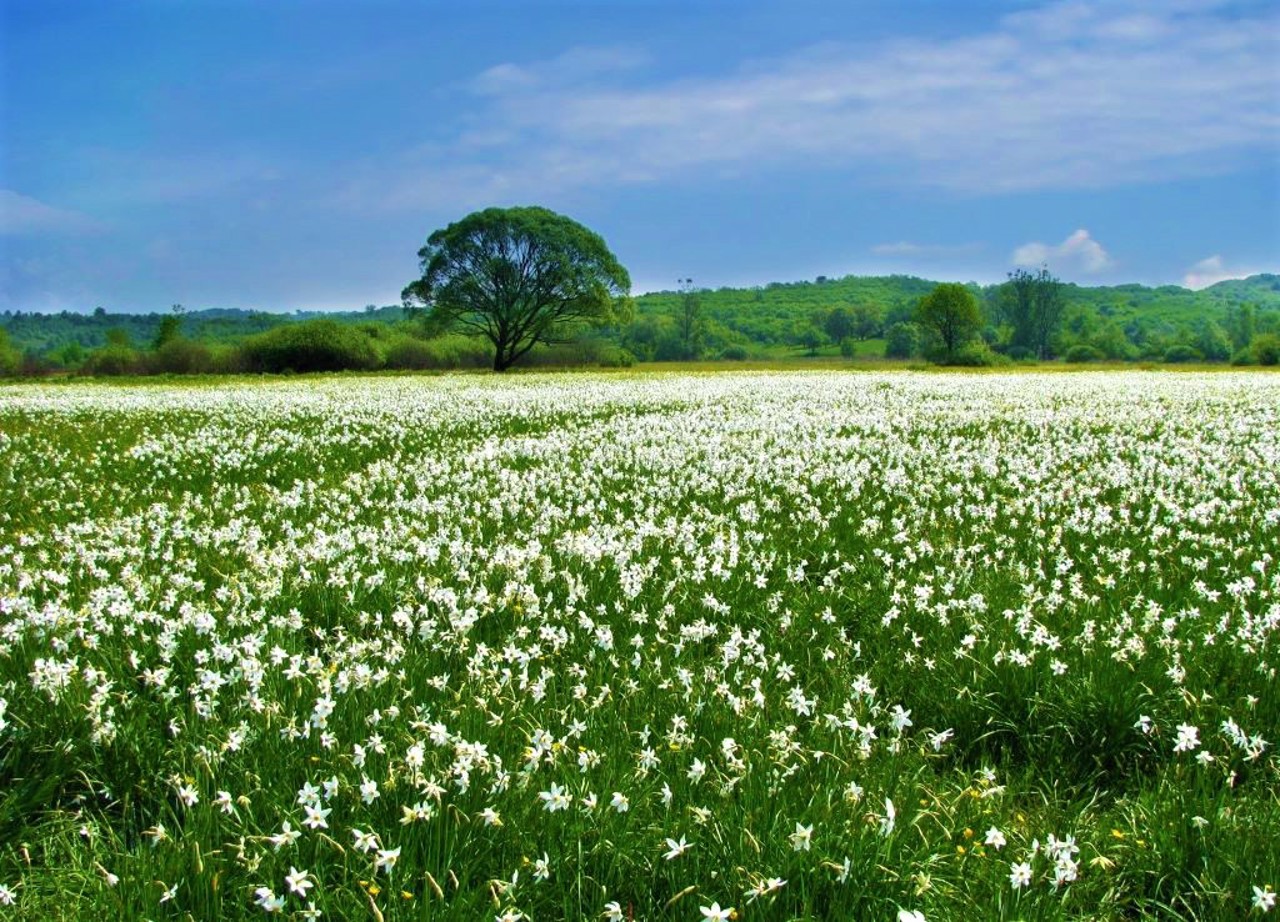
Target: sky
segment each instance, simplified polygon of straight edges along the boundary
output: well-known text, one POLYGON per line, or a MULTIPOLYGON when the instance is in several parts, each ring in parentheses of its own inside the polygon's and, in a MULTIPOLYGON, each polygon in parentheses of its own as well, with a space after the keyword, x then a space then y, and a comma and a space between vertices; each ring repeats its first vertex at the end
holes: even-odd
POLYGON ((1205 284, 1280 268, 1280 7, 1271 0, 893 0, 819 3, 814 0, 471 0, 467 2, 372 0, 3 0, 0 4, 0 310, 161 311, 173 305, 274 310, 350 309, 394 303, 419 270, 416 252, 431 232, 483 207, 538 204, 561 212, 599 233, 630 272, 635 292, 673 288, 685 277, 708 288, 849 275, 906 274, 941 280, 998 282, 1017 266, 1040 267, 1077 284, 1205 284))

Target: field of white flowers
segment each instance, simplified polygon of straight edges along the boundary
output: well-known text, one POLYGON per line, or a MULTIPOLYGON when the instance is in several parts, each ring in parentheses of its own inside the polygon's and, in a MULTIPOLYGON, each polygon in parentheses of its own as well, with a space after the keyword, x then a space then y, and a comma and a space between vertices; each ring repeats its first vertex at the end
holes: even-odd
POLYGON ((966 375, 789 373, 326 379, 169 386, 37 385, 0 388, 0 917, 96 919, 646 920, 1270 918, 1280 882, 1280 691, 1280 375, 1144 373, 966 375))

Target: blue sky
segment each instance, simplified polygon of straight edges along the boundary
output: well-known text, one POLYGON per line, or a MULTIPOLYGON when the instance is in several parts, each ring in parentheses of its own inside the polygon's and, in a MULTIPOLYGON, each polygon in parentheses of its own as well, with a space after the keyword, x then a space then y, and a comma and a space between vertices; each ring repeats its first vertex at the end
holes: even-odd
POLYGON ((1040 265, 1081 284, 1190 284, 1280 269, 1280 16, 1273 1, 1111 0, 817 3, 811 0, 411 2, 380 0, 4 1, 0 6, 0 309, 134 311, 223 306, 274 310, 350 308, 395 302, 416 271, 416 250, 432 230, 488 205, 543 204, 599 231, 631 273, 637 291, 674 287, 679 277, 709 288, 841 275, 902 273, 947 280, 998 282, 1014 265, 1040 265))

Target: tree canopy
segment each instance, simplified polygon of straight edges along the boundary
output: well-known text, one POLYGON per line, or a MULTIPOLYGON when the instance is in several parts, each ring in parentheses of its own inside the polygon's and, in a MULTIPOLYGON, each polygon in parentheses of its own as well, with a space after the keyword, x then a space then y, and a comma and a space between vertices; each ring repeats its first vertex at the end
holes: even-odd
POLYGON ((517 207, 505 209, 492 208, 476 212, 432 234, 418 254, 423 276, 406 287, 402 294, 406 307, 425 308, 427 323, 436 329, 454 328, 487 338, 494 348, 494 371, 504 371, 539 343, 565 342, 584 326, 604 326, 630 319, 630 277, 600 236, 575 221, 542 207, 517 207))
POLYGON ((941 283, 919 302, 916 315, 917 322, 940 340, 943 351, 943 361, 950 361, 955 358, 958 349, 968 341, 977 331, 981 321, 981 315, 979 305, 973 293, 960 283, 941 283))

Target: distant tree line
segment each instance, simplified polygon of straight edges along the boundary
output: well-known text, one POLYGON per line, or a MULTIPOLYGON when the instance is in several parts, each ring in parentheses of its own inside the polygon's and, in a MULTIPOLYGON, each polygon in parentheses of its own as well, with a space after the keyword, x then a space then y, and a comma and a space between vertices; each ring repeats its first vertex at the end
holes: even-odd
POLYGON ((978 365, 1059 360, 1071 363, 1103 361, 1208 362, 1272 365, 1280 363, 1280 277, 1266 274, 1220 283, 1200 292, 1135 285, 1089 288, 1063 283, 1047 268, 1014 270, 1000 285, 937 283, 909 276, 827 278, 744 289, 698 289, 691 278, 678 279, 676 289, 630 298, 629 276, 598 235, 570 219, 538 207, 481 210, 433 233, 419 252, 422 275, 405 287, 402 304, 327 315, 173 308, 168 314, 112 314, 100 306, 90 313, 41 314, 7 311, 0 315, 0 375, 270 373, 345 370, 494 368, 524 365, 628 365, 634 362, 771 359, 794 355, 922 360, 945 364, 978 365))

